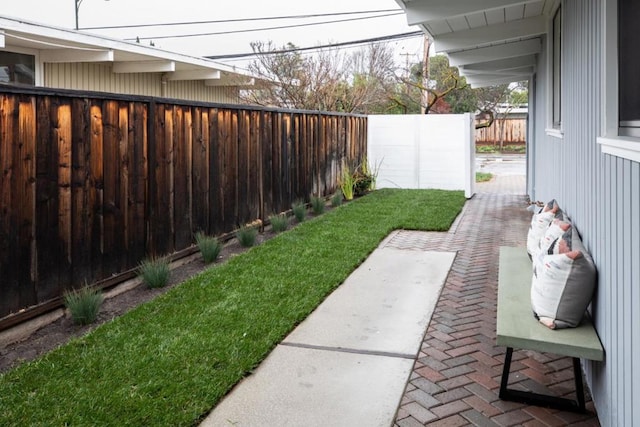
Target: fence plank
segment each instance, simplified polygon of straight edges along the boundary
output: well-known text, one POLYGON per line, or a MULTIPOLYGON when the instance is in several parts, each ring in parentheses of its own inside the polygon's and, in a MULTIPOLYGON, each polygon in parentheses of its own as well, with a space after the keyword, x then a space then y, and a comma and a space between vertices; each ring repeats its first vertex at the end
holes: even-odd
POLYGON ((173 142, 174 164, 174 204, 175 216, 174 220, 175 228, 175 241, 174 250, 180 250, 189 247, 192 242, 192 185, 191 181, 192 161, 192 116, 190 107, 175 107, 175 125, 173 142))
POLYGON ((139 102, 129 104, 129 120, 128 139, 129 143, 122 162, 128 165, 129 177, 127 192, 128 196, 127 203, 128 208, 127 223, 125 240, 128 254, 127 259, 127 267, 135 266, 145 256, 146 248, 151 246, 147 232, 147 209, 151 206, 148 187, 149 181, 148 150, 148 135, 149 123, 148 116, 149 106, 139 102))
POLYGON ((61 286, 66 289, 71 287, 72 275, 71 267, 73 258, 72 255, 72 188, 73 142, 72 109, 70 101, 59 104, 56 117, 57 123, 54 133, 56 137, 59 158, 58 161, 58 209, 59 239, 64 261, 60 266, 60 272, 59 274, 61 286))
MULTIPOLYGON (((121 269, 118 254, 124 250, 124 235, 126 228, 124 220, 124 210, 122 206, 122 193, 126 191, 126 176, 123 177, 122 165, 120 152, 122 143, 126 148, 126 138, 128 138, 128 132, 121 135, 121 128, 120 119, 127 120, 128 116, 125 111, 123 115, 120 110, 120 104, 116 101, 104 101, 103 106, 103 115, 101 123, 94 119, 92 126, 96 128, 93 133, 94 137, 94 144, 101 145, 97 136, 100 128, 102 132, 102 139, 103 155, 100 159, 92 149, 92 162, 103 169, 103 190, 96 184, 97 202, 101 207, 102 215, 102 224, 94 229, 101 229, 102 244, 99 246, 100 252, 95 251, 94 256, 99 254, 100 259, 96 260, 93 272, 96 277, 104 277, 106 271, 117 271, 121 269), (102 270, 96 268, 101 264, 102 270)), ((97 172, 93 169, 94 177, 97 172)))
POLYGON ((239 224, 245 224, 251 221, 249 206, 250 194, 249 195, 250 187, 249 176, 250 166, 249 162, 250 154, 250 141, 251 135, 250 128, 251 126, 250 115, 248 111, 238 111, 238 128, 237 151, 238 155, 237 168, 237 175, 236 179, 237 185, 237 196, 238 216, 239 224))
POLYGON ((193 171, 192 175, 193 183, 193 230, 210 233, 208 217, 209 203, 209 145, 210 138, 209 131, 210 127, 209 118, 209 110, 195 107, 193 115, 193 131, 192 158, 193 171))
POLYGON ((57 102, 49 97, 38 97, 36 109, 37 113, 36 122, 37 129, 36 144, 37 153, 36 180, 36 234, 37 284, 36 289, 38 302, 43 302, 61 295, 60 268, 65 264, 64 249, 58 236, 59 231, 58 212, 59 208, 58 185, 58 169, 59 157, 57 139, 55 129, 57 125, 57 102))
POLYGON ((20 302, 22 306, 29 306, 37 303, 35 285, 37 271, 35 247, 35 220, 36 170, 36 107, 35 97, 25 96, 20 99, 18 109, 18 128, 16 144, 18 149, 13 151, 14 156, 15 178, 12 183, 14 198, 14 212, 16 216, 16 224, 18 233, 17 252, 17 263, 12 266, 17 269, 20 283, 20 302))
POLYGON ((14 178, 14 168, 18 166, 14 164, 14 125, 16 121, 15 116, 17 115, 15 98, 11 96, 1 96, 0 101, 0 211, 0 278, 0 291, 2 295, 0 299, 0 317, 12 312, 16 306, 20 308, 18 271, 15 267, 15 247, 17 243, 17 238, 14 225, 16 221, 11 218, 14 214, 12 210, 13 203, 12 190, 12 182, 14 178))

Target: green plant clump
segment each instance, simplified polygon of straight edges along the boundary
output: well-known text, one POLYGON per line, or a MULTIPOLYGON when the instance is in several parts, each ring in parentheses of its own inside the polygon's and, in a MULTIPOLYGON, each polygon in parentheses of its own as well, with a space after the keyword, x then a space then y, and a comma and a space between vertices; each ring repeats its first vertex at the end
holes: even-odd
POLYGON ((331 206, 334 207, 334 208, 339 206, 342 205, 344 199, 343 198, 343 194, 340 192, 336 192, 331 198, 331 206))
POLYGON ((476 172, 476 182, 484 182, 489 181, 493 178, 493 174, 486 172, 476 172))
POLYGON ((138 268, 138 274, 149 288, 157 288, 164 287, 168 282, 170 274, 169 260, 162 258, 151 258, 143 261, 138 268))
POLYGON ((338 184, 346 200, 352 200, 354 196, 354 192, 355 182, 354 175, 346 160, 343 160, 341 173, 338 182, 338 184))
POLYGON ((238 381, 250 374, 275 346, 299 324, 356 269, 392 230, 399 229, 447 231, 465 203, 464 193, 459 191, 381 189, 309 221, 192 278, 155 299, 136 308, 32 362, 24 363, 0 376, 0 426, 94 426, 184 426, 197 425, 238 381))
POLYGON ((250 247, 255 245, 258 233, 258 231, 256 228, 248 226, 243 226, 238 229, 236 233, 236 237, 241 246, 246 247, 250 247))
POLYGON ((306 217, 306 205, 301 201, 297 201, 292 204, 292 211, 294 216, 299 223, 304 221, 306 217))
POLYGON ((100 290, 99 290, 86 285, 78 290, 71 290, 64 293, 63 297, 65 305, 71 314, 74 323, 81 325, 86 325, 92 323, 96 320, 99 310, 104 298, 100 290))
POLYGON ((280 214, 278 215, 270 215, 269 219, 271 226, 273 232, 278 233, 282 232, 286 230, 288 226, 288 217, 284 214, 280 214))
POLYGON ((319 215, 325 212, 325 202, 324 198, 317 196, 312 196, 310 201, 313 213, 316 215, 319 215))
POLYGON ((196 235, 196 243, 203 257, 204 262, 208 264, 214 262, 218 257, 224 245, 217 238, 209 236, 199 231, 196 235))

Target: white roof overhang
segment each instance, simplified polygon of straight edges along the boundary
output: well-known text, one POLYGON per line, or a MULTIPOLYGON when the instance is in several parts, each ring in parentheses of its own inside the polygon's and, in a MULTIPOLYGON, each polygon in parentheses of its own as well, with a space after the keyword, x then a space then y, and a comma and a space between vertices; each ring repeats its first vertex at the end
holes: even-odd
POLYGON ((204 58, 185 55, 131 42, 127 42, 87 33, 30 22, 20 19, 0 16, 0 50, 22 49, 38 52, 39 60, 43 63, 97 62, 113 63, 113 73, 163 73, 168 81, 187 80, 204 80, 206 85, 231 86, 245 86, 254 81, 252 76, 233 67, 204 58))
POLYGON ((405 11, 408 23, 412 25, 418 25, 433 41, 436 51, 447 55, 451 65, 459 67, 460 72, 473 87, 477 87, 526 80, 534 73, 538 55, 542 47, 542 36, 547 33, 549 17, 555 1, 549 0, 395 0, 405 11))

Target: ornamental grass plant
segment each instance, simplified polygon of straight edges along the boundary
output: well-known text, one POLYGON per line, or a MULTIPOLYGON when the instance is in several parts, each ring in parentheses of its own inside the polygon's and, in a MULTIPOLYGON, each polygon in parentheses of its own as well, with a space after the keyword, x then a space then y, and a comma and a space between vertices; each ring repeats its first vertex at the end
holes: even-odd
POLYGON ((292 204, 292 210, 293 214, 297 221, 299 223, 303 222, 306 218, 306 214, 307 210, 305 203, 302 201, 297 201, 292 204))
POLYGON ((269 218, 269 223, 270 221, 272 231, 276 233, 280 233, 284 231, 288 228, 288 217, 284 214, 277 215, 271 215, 269 218))
POLYGON ((170 268, 169 261, 164 258, 150 258, 141 262, 138 268, 138 274, 149 288, 158 288, 166 286, 168 282, 170 274, 170 268))
POLYGON ((255 245, 258 233, 258 231, 255 227, 247 226, 241 226, 236 232, 236 237, 238 241, 242 247, 251 247, 255 245))
POLYGON ((70 290, 63 294, 63 298, 65 306, 70 312, 73 322, 80 325, 87 325, 93 323, 97 317, 104 298, 100 290, 86 285, 81 288, 70 290))
POLYGON ((214 262, 218 257, 221 251, 222 251, 223 245, 217 238, 212 236, 208 236, 202 232, 198 232, 195 237, 196 239, 196 243, 203 257, 204 262, 207 264, 214 262))

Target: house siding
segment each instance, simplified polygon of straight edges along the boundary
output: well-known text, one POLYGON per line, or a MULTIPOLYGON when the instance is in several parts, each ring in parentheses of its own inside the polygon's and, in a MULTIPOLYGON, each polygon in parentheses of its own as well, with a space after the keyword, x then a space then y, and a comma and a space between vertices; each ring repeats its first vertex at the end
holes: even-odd
POLYGON ((599 275, 599 282, 592 308, 595 324, 606 352, 605 362, 584 362, 584 368, 601 424, 609 426, 623 426, 640 425, 640 292, 640 163, 600 153, 596 138, 601 134, 602 101, 601 97, 602 67, 603 8, 600 0, 563 0, 563 83, 562 88, 563 110, 563 139, 547 136, 548 106, 543 100, 549 99, 546 48, 539 57, 535 94, 535 146, 530 152, 529 167, 535 171, 529 175, 528 188, 531 199, 545 201, 555 197, 571 218, 595 260, 599 275))
POLYGON ((237 88, 220 86, 205 86, 204 81, 167 81, 166 86, 166 92, 163 94, 161 73, 133 73, 117 74, 112 72, 111 64, 91 63, 44 63, 44 87, 92 91, 171 98, 194 101, 240 104, 237 88))

